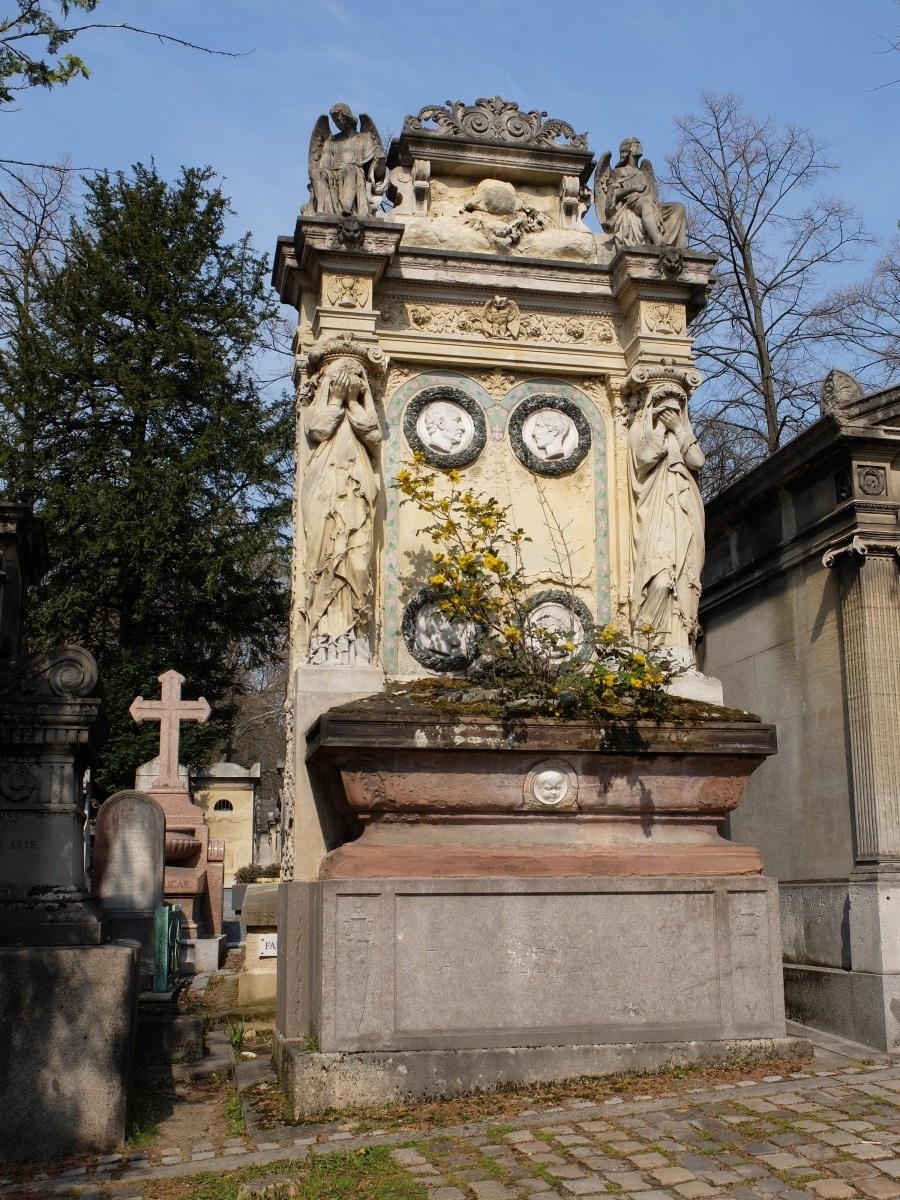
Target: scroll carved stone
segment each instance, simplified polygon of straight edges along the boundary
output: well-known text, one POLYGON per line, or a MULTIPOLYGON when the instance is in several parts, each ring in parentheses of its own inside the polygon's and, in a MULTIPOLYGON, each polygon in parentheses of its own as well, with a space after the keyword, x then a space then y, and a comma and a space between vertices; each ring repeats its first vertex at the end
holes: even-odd
POLYGON ((371 611, 374 516, 379 484, 375 461, 382 436, 369 374, 380 378, 385 366, 383 353, 342 336, 313 349, 308 356, 308 367, 313 373, 300 398, 309 404, 302 417, 309 455, 305 465, 300 499, 306 546, 305 570, 306 588, 300 614, 305 625, 308 662, 320 665, 352 666, 371 662, 368 633, 371 611))
POLYGON ((560 138, 566 140, 572 149, 584 150, 588 149, 587 134, 578 135, 567 122, 557 119, 547 119, 547 113, 535 110, 526 113, 520 112, 518 104, 496 96, 488 98, 478 98, 471 107, 460 101, 447 101, 446 106, 430 105, 423 108, 417 116, 406 116, 403 132, 420 132, 426 129, 426 123, 432 123, 437 127, 433 132, 450 137, 539 146, 554 146, 560 138))
POLYGON ((97 664, 89 651, 77 646, 64 646, 49 651, 30 654, 0 661, 0 695, 7 701, 25 700, 30 701, 43 698, 74 698, 90 696, 96 688, 98 677, 97 664))

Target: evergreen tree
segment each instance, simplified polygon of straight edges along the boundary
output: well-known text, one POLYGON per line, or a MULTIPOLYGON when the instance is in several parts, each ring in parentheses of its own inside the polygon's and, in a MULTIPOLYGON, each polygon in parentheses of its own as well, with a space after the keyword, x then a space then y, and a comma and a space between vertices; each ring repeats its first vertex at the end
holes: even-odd
POLYGON ((230 207, 209 169, 184 169, 174 185, 139 163, 131 176, 102 174, 89 182, 84 217, 73 223, 62 261, 42 274, 31 316, 0 363, 7 412, 28 412, 28 454, 18 458, 15 444, 3 460, 6 494, 34 501, 46 522, 53 567, 30 601, 29 636, 36 647, 74 640, 96 655, 107 697, 110 732, 102 760, 101 783, 106 790, 132 785, 134 766, 154 753, 158 729, 134 724, 126 711, 134 696, 156 697, 158 674, 173 667, 188 678, 187 695, 206 694, 217 717, 209 727, 185 727, 185 757, 198 762, 227 727, 240 674, 277 650, 286 619, 286 482, 292 433, 292 407, 286 395, 272 398, 258 376, 265 331, 277 320, 263 258, 254 253, 248 235, 233 244, 223 240, 230 207))

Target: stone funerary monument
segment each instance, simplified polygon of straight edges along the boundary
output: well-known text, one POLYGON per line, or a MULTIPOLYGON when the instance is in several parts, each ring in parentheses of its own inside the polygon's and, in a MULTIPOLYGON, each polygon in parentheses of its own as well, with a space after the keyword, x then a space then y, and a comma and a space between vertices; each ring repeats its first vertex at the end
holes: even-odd
POLYGON ((298 1112, 334 1104, 491 1085, 505 1078, 554 1078, 628 1062, 662 1062, 678 1046, 783 1037, 775 896, 753 848, 724 843, 716 828, 740 797, 747 776, 775 747, 771 727, 724 724, 708 737, 661 729, 640 746, 562 724, 516 735, 484 721, 459 726, 361 701, 394 681, 463 673, 476 654, 473 630, 444 616, 428 586, 431 543, 421 535, 422 518, 390 484, 414 454, 510 508, 512 521, 532 536, 524 551, 531 620, 585 643, 590 625, 650 626, 686 670, 677 686, 695 698, 721 703, 721 691, 694 667, 704 514, 695 475, 703 463, 687 410, 698 383, 686 327, 703 305, 714 260, 686 250, 684 208, 659 198, 652 167, 635 137, 595 161, 586 139, 566 123, 495 97, 422 109, 385 151, 372 120, 338 104, 315 125, 310 146, 310 197, 291 236, 279 240, 274 276, 282 300, 297 309, 298 452, 289 699, 292 713, 285 810, 277 1057, 298 1112), (652 757, 659 787, 636 785, 640 755, 652 757), (603 232, 592 232, 583 219, 593 203, 603 232), (323 1054, 303 1055, 306 1036, 316 1036, 323 1054), (464 767, 457 750, 467 745, 478 752, 464 767), (314 1058, 319 1091, 307 1079, 314 1058))

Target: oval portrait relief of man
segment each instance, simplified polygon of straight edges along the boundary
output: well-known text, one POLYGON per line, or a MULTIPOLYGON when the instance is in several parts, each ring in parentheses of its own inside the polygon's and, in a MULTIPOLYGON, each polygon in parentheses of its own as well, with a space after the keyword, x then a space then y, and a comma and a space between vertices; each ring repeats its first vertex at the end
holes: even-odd
POLYGON ((578 447, 578 431, 570 417, 560 409, 542 408, 530 414, 525 420, 522 430, 522 439, 536 457, 548 461, 556 461, 568 458, 578 447))
POLYGON ((517 458, 529 471, 546 476, 561 476, 575 470, 584 460, 590 451, 591 435, 587 419, 573 400, 560 394, 543 393, 530 396, 517 405, 510 416, 508 432, 511 446, 517 458))
POLYGON ((447 455, 465 452, 473 441, 475 431, 473 419, 464 408, 450 401, 438 400, 427 404, 420 414, 416 423, 416 431, 423 444, 430 450, 439 455, 447 455))
POLYGON ((430 465, 444 470, 465 467, 475 461, 485 447, 487 435, 485 416, 481 406, 461 388, 448 383, 425 388, 413 397, 405 407, 403 422, 404 433, 411 450, 423 454, 430 465))

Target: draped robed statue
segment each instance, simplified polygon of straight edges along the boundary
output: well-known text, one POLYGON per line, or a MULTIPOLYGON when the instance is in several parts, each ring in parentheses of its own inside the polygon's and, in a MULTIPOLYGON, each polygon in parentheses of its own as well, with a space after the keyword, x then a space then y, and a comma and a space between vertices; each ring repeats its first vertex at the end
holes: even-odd
POLYGON ((307 215, 316 214, 349 215, 367 219, 379 211, 388 183, 384 146, 372 119, 366 114, 360 114, 359 123, 347 104, 339 103, 332 107, 329 114, 339 132, 332 133, 328 115, 320 115, 312 132, 308 155, 310 199, 304 210, 307 215))
POLYGON ((686 212, 681 203, 660 201, 655 176, 651 162, 643 157, 643 147, 638 138, 630 137, 621 141, 619 162, 611 168, 612 151, 605 152, 595 172, 595 207, 603 228, 620 245, 649 245, 682 249, 686 248, 686 212))
POLYGON ((354 666, 371 662, 369 627, 371 615, 375 507, 379 489, 376 452, 383 437, 363 354, 340 353, 340 346, 325 361, 306 389, 310 400, 303 417, 309 455, 304 466, 300 504, 306 548, 305 561, 306 588, 302 611, 306 626, 309 663, 321 665, 354 666))
POLYGON ((631 490, 634 507, 633 544, 632 624, 635 629, 650 627, 658 644, 674 648, 685 665, 692 665, 697 637, 701 573, 704 560, 704 507, 695 475, 706 459, 698 444, 688 417, 686 393, 675 383, 663 383, 649 389, 633 419, 628 436, 631 490))

